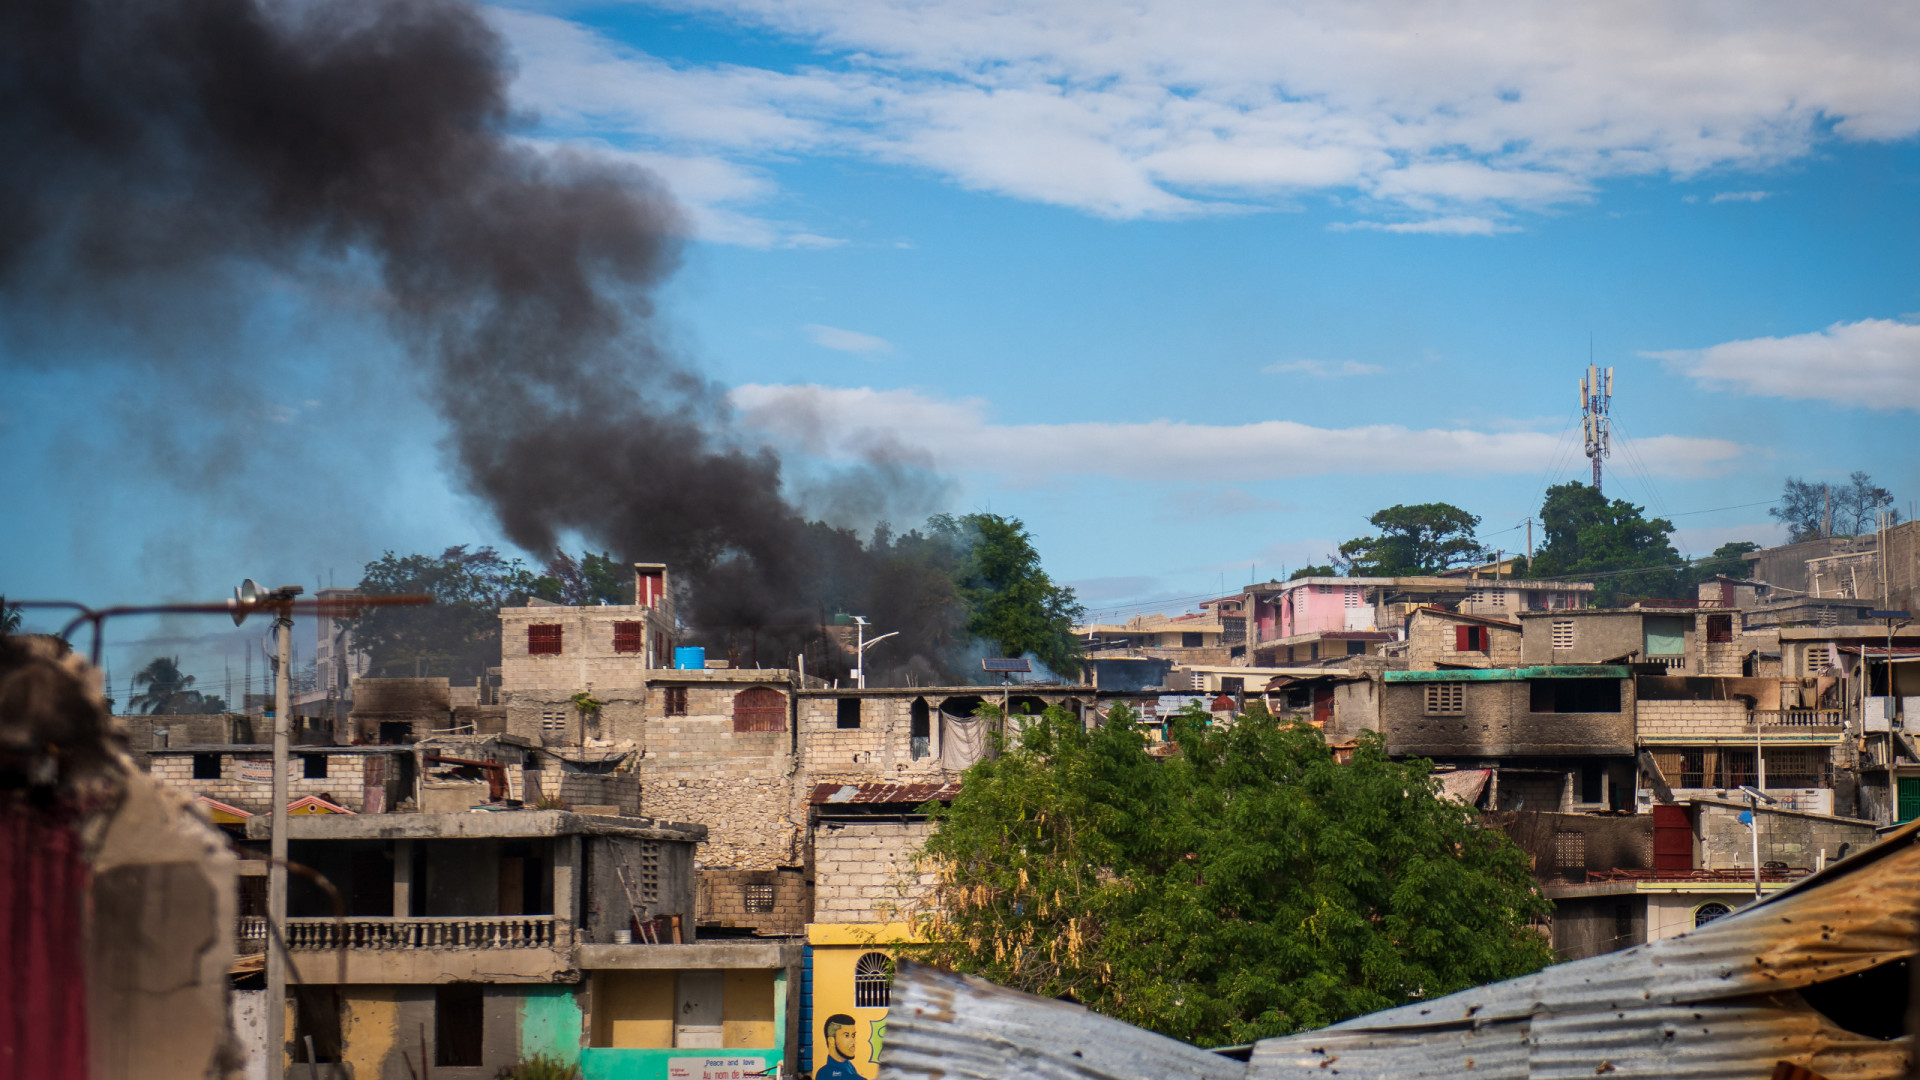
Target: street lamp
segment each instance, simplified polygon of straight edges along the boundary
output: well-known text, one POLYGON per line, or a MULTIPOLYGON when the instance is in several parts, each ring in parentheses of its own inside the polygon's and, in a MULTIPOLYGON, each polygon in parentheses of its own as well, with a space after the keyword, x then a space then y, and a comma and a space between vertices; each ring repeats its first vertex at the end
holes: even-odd
POLYGON ((890 632, 870 640, 864 639, 864 631, 868 624, 864 616, 850 616, 857 628, 856 665, 854 672, 857 689, 866 689, 864 658, 865 649, 892 636, 896 636, 899 632, 890 632))
POLYGON ((287 586, 265 592, 251 579, 245 579, 227 605, 236 627, 255 611, 272 611, 277 638, 271 799, 273 810, 270 820, 270 858, 268 870, 268 917, 270 928, 266 958, 267 998, 267 1075, 275 1080, 284 1076, 286 968, 284 928, 286 912, 288 845, 286 827, 289 775, 290 711, 290 660, 293 599, 303 592, 301 586, 287 586), (274 948, 276 936, 283 948, 274 948))
POLYGON ((1761 866, 1759 854, 1758 829, 1758 806, 1763 802, 1768 805, 1777 805, 1777 800, 1767 795, 1761 790, 1750 785, 1740 785, 1740 789, 1746 798, 1750 808, 1747 815, 1751 837, 1754 879, 1754 897, 1757 902, 1761 897, 1761 866))

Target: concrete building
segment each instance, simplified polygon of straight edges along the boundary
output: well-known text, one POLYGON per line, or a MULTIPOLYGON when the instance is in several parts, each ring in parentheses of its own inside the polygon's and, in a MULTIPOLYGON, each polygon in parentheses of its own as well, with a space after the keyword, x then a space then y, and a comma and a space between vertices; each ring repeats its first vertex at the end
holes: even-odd
POLYGON ((1519 666, 1522 661, 1520 624, 1509 620, 1449 611, 1441 608, 1422 607, 1409 614, 1404 648, 1397 650, 1412 670, 1435 670, 1445 668, 1490 668, 1519 666))
POLYGON ((1087 655, 1094 657, 1147 657, 1169 659, 1178 664, 1225 664, 1233 654, 1232 644, 1244 645, 1244 620, 1240 620, 1238 640, 1230 644, 1224 618, 1211 612, 1168 615, 1159 614, 1134 616, 1123 623, 1090 624, 1075 628, 1087 655))

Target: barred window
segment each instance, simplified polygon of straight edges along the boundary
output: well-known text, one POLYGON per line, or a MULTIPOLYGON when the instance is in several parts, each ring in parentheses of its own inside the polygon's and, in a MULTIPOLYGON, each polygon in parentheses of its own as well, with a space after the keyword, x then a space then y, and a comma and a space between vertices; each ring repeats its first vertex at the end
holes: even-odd
POLYGON ((1695 910, 1694 924, 1696 928, 1703 926, 1717 919, 1730 914, 1732 909, 1727 905, 1719 902, 1708 902, 1695 910))
POLYGON ((541 718, 541 729, 542 733, 564 734, 567 729, 567 720, 565 711, 560 709, 550 709, 542 711, 541 718))
POLYGON ((877 952, 869 952, 860 956, 855 965, 855 1008, 885 1008, 890 1006, 891 962, 885 954, 877 952))
POLYGON ((638 653, 644 650, 644 624, 638 621, 621 621, 613 624, 613 648, 616 653, 638 653))
POLYGON ((1732 614, 1711 614, 1706 617, 1707 641, 1711 643, 1731 643, 1734 639, 1732 614))
POLYGON ((1832 666, 1832 655, 1831 646, 1824 644, 1807 646, 1806 657, 1806 669, 1808 674, 1815 675, 1823 673, 1832 666))
POLYGON ((527 627, 527 652, 531 655, 558 655, 562 653, 563 628, 560 624, 532 624, 527 627))
POLYGON ((1555 650, 1568 650, 1574 647, 1574 620, 1554 620, 1551 629, 1551 647, 1555 650))
POLYGON ((1425 712, 1429 715, 1464 715, 1464 684, 1455 682, 1439 682, 1425 684, 1425 712))
POLYGON ((775 887, 771 884, 746 884, 744 888, 744 908, 747 913, 766 914, 774 911, 775 903, 775 887))
POLYGON ((1555 836, 1555 865, 1558 870, 1583 870, 1586 866, 1586 856, 1585 833, 1577 831, 1556 831, 1555 836))
POLYGON ((1825 786, 1828 781, 1830 751, 1826 748, 1784 748, 1770 747, 1765 750, 1766 778, 1769 787, 1784 788, 1811 788, 1825 786))
POLYGON ((742 691, 735 696, 733 704, 733 729, 736 733, 781 732, 786 730, 786 698, 777 691, 764 687, 753 687, 742 691))
POLYGON ((664 688, 664 713, 668 716, 686 716, 689 710, 688 699, 688 688, 683 686, 664 688))

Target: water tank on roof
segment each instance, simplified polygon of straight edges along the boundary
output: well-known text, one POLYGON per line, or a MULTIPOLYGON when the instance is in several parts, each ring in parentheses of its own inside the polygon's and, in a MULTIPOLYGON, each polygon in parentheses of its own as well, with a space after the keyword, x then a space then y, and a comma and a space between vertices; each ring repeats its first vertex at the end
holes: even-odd
POLYGON ((704 670, 706 666, 704 647, 676 647, 674 651, 674 668, 678 670, 704 670))

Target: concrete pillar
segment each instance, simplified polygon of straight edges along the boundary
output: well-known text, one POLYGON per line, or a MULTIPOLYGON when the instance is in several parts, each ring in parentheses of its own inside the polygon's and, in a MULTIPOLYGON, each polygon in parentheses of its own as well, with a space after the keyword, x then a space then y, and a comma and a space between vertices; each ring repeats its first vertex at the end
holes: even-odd
POLYGON ((570 927, 577 921, 581 907, 580 889, 584 879, 582 863, 582 837, 578 835, 556 836, 552 842, 554 915, 570 927))
POLYGON ((414 841, 410 838, 399 838, 394 841, 393 895, 393 915, 397 918, 405 918, 411 915, 412 906, 414 858, 414 841))

